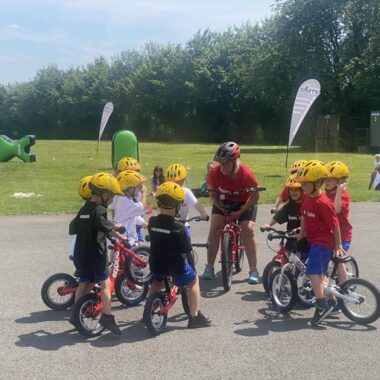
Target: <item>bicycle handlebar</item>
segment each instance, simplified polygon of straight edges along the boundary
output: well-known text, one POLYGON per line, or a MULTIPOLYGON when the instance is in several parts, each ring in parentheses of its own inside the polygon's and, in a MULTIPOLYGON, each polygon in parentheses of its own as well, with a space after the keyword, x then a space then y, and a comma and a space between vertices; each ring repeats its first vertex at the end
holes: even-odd
POLYGON ((208 215, 206 219, 204 219, 199 216, 197 216, 184 220, 178 220, 182 223, 184 223, 194 221, 198 222, 203 221, 209 221, 209 217, 208 215))

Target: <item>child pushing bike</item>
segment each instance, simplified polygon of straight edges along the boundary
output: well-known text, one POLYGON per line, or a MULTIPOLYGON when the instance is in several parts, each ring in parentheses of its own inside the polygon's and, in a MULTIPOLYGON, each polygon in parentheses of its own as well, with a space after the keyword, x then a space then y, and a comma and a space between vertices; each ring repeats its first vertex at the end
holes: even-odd
POLYGON ((179 287, 188 286, 188 298, 190 313, 188 324, 188 328, 198 328, 210 326, 211 320, 202 314, 199 309, 200 299, 200 292, 198 276, 194 269, 187 263, 186 258, 192 249, 184 225, 174 219, 178 212, 185 197, 184 191, 181 186, 173 182, 166 182, 158 187, 156 194, 157 204, 160 212, 158 216, 154 216, 149 219, 148 228, 149 236, 151 243, 150 247, 151 253, 149 260, 151 272, 153 273, 153 281, 149 292, 151 296, 161 292, 163 281, 165 276, 171 276, 174 284, 179 287))
MULTIPOLYGON (((75 302, 77 302, 81 297, 90 292, 96 282, 100 282, 101 292, 101 296, 104 307, 99 323, 105 328, 120 336, 121 332, 115 321, 114 317, 111 313, 111 299, 107 252, 106 237, 109 234, 122 240, 125 238, 115 230, 123 226, 122 225, 113 223, 107 220, 107 208, 112 201, 115 195, 121 195, 123 194, 119 184, 116 179, 107 173, 96 173, 90 180, 89 185, 92 195, 90 200, 86 201, 84 205, 79 211, 76 217, 70 222, 69 233, 77 236, 74 249, 74 263, 80 283, 75 295, 75 302)), ((70 319, 70 323, 74 324, 73 314, 70 319)))

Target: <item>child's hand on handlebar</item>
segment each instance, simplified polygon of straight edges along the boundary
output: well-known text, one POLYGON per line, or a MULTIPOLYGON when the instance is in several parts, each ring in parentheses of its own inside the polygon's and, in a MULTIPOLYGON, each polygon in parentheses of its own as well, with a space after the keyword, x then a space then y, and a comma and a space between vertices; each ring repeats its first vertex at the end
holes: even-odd
POLYGON ((269 230, 270 226, 269 224, 265 224, 260 227, 260 231, 263 232, 267 231, 268 228, 269 230))

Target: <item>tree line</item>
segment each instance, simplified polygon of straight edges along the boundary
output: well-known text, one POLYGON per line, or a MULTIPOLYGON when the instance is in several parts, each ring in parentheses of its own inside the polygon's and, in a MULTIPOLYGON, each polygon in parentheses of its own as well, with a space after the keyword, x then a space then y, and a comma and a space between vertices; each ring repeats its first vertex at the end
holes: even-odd
MULTIPOLYGON (((216 142, 232 138, 238 141, 277 144, 286 142, 294 98, 300 83, 309 78, 315 78, 321 82, 321 95, 313 108, 314 112, 364 118, 373 110, 380 109, 380 0, 276 0, 272 16, 255 25, 248 22, 219 33, 209 30, 199 31, 185 45, 147 43, 142 49, 122 51, 108 61, 100 56, 88 65, 61 70, 55 64, 39 69, 32 81, 0 86, 0 133, 16 138, 28 134, 36 134, 37 138, 54 139, 96 139, 101 113, 105 102, 113 101, 115 108, 105 132, 109 139, 118 129, 132 129, 141 141, 193 141, 216 142)), ((310 114, 308 124, 314 122, 310 114)), ((351 122, 345 128, 353 128, 351 122)))

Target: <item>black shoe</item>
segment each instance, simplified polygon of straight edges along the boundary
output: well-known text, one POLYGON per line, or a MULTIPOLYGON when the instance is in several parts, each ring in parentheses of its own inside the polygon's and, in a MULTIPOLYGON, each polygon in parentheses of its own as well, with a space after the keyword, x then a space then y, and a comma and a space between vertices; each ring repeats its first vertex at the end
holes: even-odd
POLYGON ((329 305, 328 308, 327 308, 316 306, 315 311, 315 313, 310 323, 312 326, 316 326, 328 316, 332 311, 334 307, 329 305))
POLYGON ((204 316, 199 310, 197 316, 193 317, 189 317, 188 325, 187 328, 192 329, 198 328, 209 327, 211 324, 211 319, 204 316))
POLYGON ((100 324, 105 328, 109 330, 113 333, 117 335, 121 335, 122 333, 120 329, 116 324, 114 316, 110 314, 110 315, 102 313, 101 317, 99 320, 99 324, 100 324))

